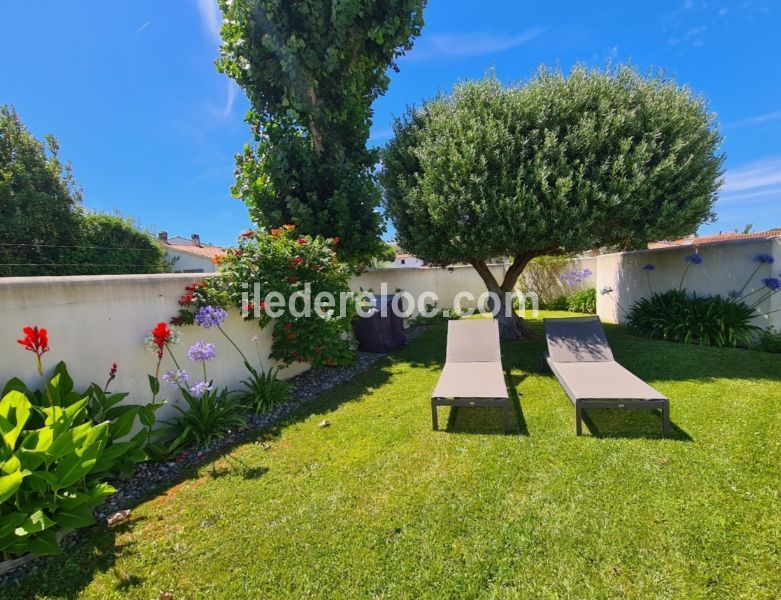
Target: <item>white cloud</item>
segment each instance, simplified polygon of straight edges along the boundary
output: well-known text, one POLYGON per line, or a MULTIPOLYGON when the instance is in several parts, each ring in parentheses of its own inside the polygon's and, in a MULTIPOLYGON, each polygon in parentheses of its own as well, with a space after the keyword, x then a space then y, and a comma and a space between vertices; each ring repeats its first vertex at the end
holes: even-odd
POLYGON ((200 18, 205 31, 210 40, 214 41, 219 43, 220 37, 219 33, 221 22, 221 14, 216 0, 196 0, 196 3, 200 18))
POLYGON ((724 184, 721 189, 721 193, 735 197, 739 196, 743 198, 751 196, 768 195, 764 192, 775 193, 775 191, 763 189, 772 186, 781 186, 781 157, 774 157, 760 160, 735 169, 731 169, 726 172, 724 184))
POLYGON ((228 119, 231 115, 237 93, 238 87, 233 80, 227 80, 226 103, 224 107, 222 115, 224 119, 228 119))
POLYGON ((777 112, 772 112, 754 116, 730 125, 734 127, 757 125, 781 120, 781 111, 775 111, 777 112))
POLYGON ((407 55, 409 60, 424 60, 438 58, 476 56, 502 52, 522 45, 537 37, 544 32, 545 28, 541 27, 537 27, 512 35, 483 32, 448 34, 429 34, 421 38, 411 52, 407 55))

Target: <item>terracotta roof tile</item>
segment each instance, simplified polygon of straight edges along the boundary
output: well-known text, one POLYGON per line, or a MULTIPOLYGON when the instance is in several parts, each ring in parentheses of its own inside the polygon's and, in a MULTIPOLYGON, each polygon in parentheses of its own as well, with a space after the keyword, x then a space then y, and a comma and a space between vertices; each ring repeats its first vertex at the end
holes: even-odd
POLYGON ((196 246, 189 244, 175 244, 165 243, 164 247, 175 251, 207 258, 212 258, 224 256, 226 254, 225 249, 217 246, 208 245, 196 246))
POLYGON ((726 233, 704 236, 692 236, 672 241, 662 241, 648 244, 649 249, 664 248, 682 246, 696 246, 719 243, 729 241, 761 239, 768 239, 781 237, 781 230, 769 230, 771 231, 757 232, 744 234, 740 233, 726 233))

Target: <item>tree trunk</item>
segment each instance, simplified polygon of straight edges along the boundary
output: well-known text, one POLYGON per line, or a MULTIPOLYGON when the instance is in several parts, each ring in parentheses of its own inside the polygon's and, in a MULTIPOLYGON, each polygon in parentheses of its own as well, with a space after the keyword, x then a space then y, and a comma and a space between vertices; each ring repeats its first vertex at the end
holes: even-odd
POLYGON ((469 261, 483 280, 489 292, 493 295, 489 305, 492 311, 496 313, 494 302, 498 300, 499 308, 496 318, 499 323, 500 335, 501 339, 514 340, 528 339, 533 335, 525 326, 523 320, 512 308, 513 290, 519 276, 533 256, 524 254, 513 257, 514 261, 510 266, 501 284, 496 279, 485 262, 481 260, 475 260, 469 261))

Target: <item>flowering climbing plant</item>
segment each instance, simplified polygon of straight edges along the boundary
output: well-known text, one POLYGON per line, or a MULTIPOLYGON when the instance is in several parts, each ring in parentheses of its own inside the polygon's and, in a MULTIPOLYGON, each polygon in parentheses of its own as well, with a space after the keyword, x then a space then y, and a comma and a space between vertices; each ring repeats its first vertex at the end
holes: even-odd
POLYGON ((180 302, 182 308, 173 322, 185 324, 194 323, 206 327, 219 326, 225 318, 224 309, 232 307, 238 309, 245 320, 256 320, 260 327, 272 327, 272 344, 271 357, 288 364, 299 361, 308 362, 315 366, 332 366, 350 364, 354 359, 354 346, 351 323, 355 312, 355 300, 349 296, 349 280, 352 269, 338 260, 335 250, 340 242, 339 237, 327 238, 300 235, 291 223, 267 232, 253 230, 240 234, 237 248, 229 250, 219 263, 219 276, 188 287, 180 302), (315 300, 320 294, 342 302, 342 306, 331 305, 303 314, 288 309, 291 305, 303 305, 308 300, 315 300), (275 313, 265 300, 270 294, 276 296, 284 307, 275 313))

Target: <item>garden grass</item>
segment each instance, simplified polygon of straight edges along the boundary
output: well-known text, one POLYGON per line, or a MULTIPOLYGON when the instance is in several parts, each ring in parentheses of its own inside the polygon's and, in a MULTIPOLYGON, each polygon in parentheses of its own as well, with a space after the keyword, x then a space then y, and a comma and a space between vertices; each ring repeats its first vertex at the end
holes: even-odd
POLYGON ((673 436, 661 439, 661 414, 648 411, 588 410, 582 437, 575 437, 574 408, 553 376, 538 372, 539 357, 545 346, 540 320, 530 322, 538 337, 530 341, 503 343, 503 364, 518 404, 513 435, 503 435, 501 410, 470 408, 440 410, 440 432, 432 432, 429 397, 443 365, 446 329, 440 324, 355 379, 332 390, 253 442, 218 460, 216 477, 208 465, 186 480, 135 508, 130 523, 115 529, 97 528, 43 570, 0 592, 8 598, 155 598, 167 591, 175 598, 352 597, 408 598, 525 597, 778 597, 781 581, 781 355, 667 343, 633 337, 617 326, 607 329, 617 360, 670 397, 673 436))

